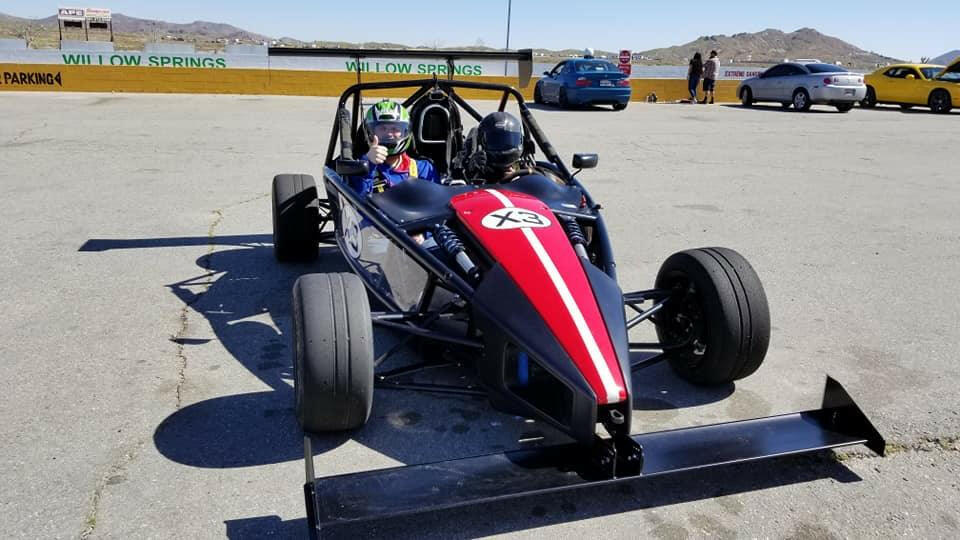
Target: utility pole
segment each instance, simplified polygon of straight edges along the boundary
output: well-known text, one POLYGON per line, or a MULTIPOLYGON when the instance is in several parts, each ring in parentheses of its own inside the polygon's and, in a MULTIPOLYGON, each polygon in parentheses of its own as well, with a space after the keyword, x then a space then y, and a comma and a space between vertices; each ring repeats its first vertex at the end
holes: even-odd
MULTIPOLYGON (((506 50, 509 51, 510 29, 511 10, 512 4, 512 0, 508 0, 507 26, 506 35, 506 50)), ((507 71, 508 63, 509 62, 505 61, 504 68, 504 76, 507 76, 507 71)))

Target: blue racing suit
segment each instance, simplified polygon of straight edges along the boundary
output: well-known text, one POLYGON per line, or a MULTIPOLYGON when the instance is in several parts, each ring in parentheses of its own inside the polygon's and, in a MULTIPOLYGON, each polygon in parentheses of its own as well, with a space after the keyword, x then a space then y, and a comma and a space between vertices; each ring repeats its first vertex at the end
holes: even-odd
MULTIPOLYGON (((348 184, 360 195, 367 195, 377 192, 381 192, 412 177, 436 183, 440 183, 440 177, 437 171, 429 160, 414 159, 404 152, 397 163, 393 167, 386 162, 377 165, 371 164, 370 172, 365 176, 354 176, 348 177, 348 184)), ((360 160, 369 161, 365 154, 360 160)))

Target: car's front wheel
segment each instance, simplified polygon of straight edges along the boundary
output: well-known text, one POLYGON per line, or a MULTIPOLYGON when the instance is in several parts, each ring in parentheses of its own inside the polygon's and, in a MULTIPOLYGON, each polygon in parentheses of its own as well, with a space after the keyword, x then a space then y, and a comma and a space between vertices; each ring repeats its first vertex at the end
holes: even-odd
POLYGON ((656 288, 674 291, 670 299, 654 317, 658 337, 671 367, 683 378, 693 383, 706 385, 725 384, 752 374, 762 365, 769 344, 770 320, 766 296, 759 278, 748 262, 738 253, 730 249, 713 247, 688 250, 671 255, 661 266, 656 279, 656 288))
POLYGON ((741 90, 740 97, 742 106, 747 107, 751 107, 754 103, 752 91, 750 87, 746 87, 741 90))
POLYGON ((793 95, 792 103, 795 110, 803 112, 808 111, 811 106, 810 97, 808 93, 805 89, 801 88, 796 90, 793 95))
POLYGON ((534 102, 537 104, 543 104, 544 102, 542 96, 541 87, 540 83, 535 86, 534 95, 534 102))
POLYGON ((877 99, 875 90, 872 86, 868 86, 866 92, 864 99, 860 101, 860 106, 863 108, 872 108, 876 107, 877 103, 877 99))
POLYGON ((369 303, 361 278, 349 273, 304 274, 294 283, 292 303, 293 327, 295 415, 305 432, 322 432, 352 429, 364 425, 371 411, 374 380, 373 334, 369 303))
POLYGON ((928 104, 932 112, 940 114, 944 114, 949 113, 952 108, 951 97, 947 91, 942 89, 938 89, 932 92, 928 100, 928 104))
POLYGON ((835 106, 838 111, 842 113, 846 113, 853 109, 854 105, 854 103, 850 102, 852 103, 846 103, 836 104, 835 106))

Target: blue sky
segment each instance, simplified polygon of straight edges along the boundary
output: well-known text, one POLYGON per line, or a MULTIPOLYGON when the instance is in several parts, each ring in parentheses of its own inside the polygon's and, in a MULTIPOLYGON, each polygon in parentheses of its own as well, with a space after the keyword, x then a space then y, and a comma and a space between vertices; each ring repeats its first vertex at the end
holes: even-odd
MULTIPOLYGON (((884 2, 805 0, 802 9, 793 9, 794 2, 744 1, 733 2, 701 1, 670 2, 639 0, 598 0, 591 2, 564 0, 512 0, 510 48, 543 47, 555 49, 591 47, 608 50, 629 48, 636 51, 685 43, 702 35, 753 32, 771 27, 789 31, 808 26, 868 50, 903 59, 918 59, 960 48, 960 36, 955 23, 960 20, 960 3, 956 0, 898 3, 902 8, 884 7, 884 2)), ((58 5, 104 7, 132 16, 187 23, 197 19, 228 23, 264 35, 339 41, 387 41, 418 45, 472 45, 482 41, 485 45, 503 47, 506 36, 507 0, 478 1, 438 0, 387 2, 372 0, 360 2, 327 1, 175 0, 95 0, 89 3, 81 1, 2 0, 0 12, 34 18, 54 14, 58 5)))

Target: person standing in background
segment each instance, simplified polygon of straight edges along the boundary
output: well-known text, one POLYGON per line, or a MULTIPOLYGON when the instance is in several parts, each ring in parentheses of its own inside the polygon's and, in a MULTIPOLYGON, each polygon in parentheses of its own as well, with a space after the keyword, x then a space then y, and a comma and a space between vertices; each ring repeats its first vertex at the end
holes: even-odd
POLYGON ((714 104, 714 96, 715 84, 719 70, 720 61, 716 50, 711 50, 709 59, 704 63, 703 72, 703 85, 704 97, 702 103, 714 104))
POLYGON ((703 64, 700 52, 696 52, 689 64, 688 75, 688 88, 690 95, 691 103, 697 103, 697 88, 701 77, 703 73, 703 64))

